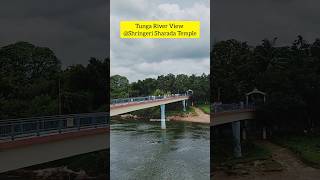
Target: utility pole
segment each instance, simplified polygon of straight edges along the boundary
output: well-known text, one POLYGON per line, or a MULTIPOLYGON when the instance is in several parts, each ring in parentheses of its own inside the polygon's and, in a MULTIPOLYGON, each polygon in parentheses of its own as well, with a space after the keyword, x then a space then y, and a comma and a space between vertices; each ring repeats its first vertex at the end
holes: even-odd
POLYGON ((218 99, 217 99, 219 103, 220 101, 221 91, 220 93, 221 89, 222 88, 218 87, 218 99))
POLYGON ((61 103, 61 81, 59 76, 59 81, 58 86, 59 90, 58 95, 58 100, 59 106, 58 104, 59 108, 59 115, 61 115, 61 108, 62 110, 61 103))

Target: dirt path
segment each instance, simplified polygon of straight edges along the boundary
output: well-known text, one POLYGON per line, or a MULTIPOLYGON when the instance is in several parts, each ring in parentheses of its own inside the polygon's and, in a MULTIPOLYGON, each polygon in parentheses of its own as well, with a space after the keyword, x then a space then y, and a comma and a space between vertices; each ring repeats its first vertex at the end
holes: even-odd
POLYGON ((207 114, 206 114, 200 109, 196 107, 194 107, 195 111, 197 115, 189 115, 184 117, 178 116, 169 116, 168 118, 173 121, 186 121, 191 122, 208 123, 209 125, 210 121, 210 116, 207 114))
POLYGON ((257 172, 259 171, 250 172, 249 175, 239 176, 229 176, 222 172, 216 172, 212 179, 217 180, 235 180, 233 179, 240 180, 316 180, 320 179, 320 169, 316 169, 311 167, 309 167, 302 163, 292 152, 287 149, 266 141, 257 143, 267 148, 272 152, 272 159, 278 162, 282 165, 284 169, 278 172, 257 172))

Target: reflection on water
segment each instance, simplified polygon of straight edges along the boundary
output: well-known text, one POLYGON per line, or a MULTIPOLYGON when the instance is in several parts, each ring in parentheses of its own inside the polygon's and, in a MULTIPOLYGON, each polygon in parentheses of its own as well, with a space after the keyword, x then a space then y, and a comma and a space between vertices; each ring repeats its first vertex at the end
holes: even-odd
POLYGON ((110 147, 111 165, 110 169, 111 173, 111 179, 144 179, 148 180, 155 179, 209 179, 210 165, 210 130, 208 125, 184 122, 167 122, 167 130, 160 130, 160 122, 153 122, 137 120, 117 120, 113 119, 111 125, 110 147))

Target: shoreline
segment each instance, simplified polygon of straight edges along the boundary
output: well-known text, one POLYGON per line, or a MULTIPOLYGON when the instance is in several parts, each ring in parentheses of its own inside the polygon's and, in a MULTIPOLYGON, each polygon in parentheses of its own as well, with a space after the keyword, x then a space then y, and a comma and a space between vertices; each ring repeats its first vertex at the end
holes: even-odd
MULTIPOLYGON (((205 124, 209 124, 210 122, 210 115, 205 113, 200 109, 196 107, 194 107, 196 113, 195 113, 196 115, 190 113, 184 116, 176 115, 169 116, 165 119, 167 119, 170 121, 188 122, 200 123, 205 124)), ((120 115, 120 118, 124 120, 135 120, 144 119, 144 118, 136 116, 137 115, 127 114, 123 114, 125 115, 120 115)))
POLYGON ((200 109, 196 107, 194 107, 196 114, 196 115, 189 114, 186 116, 168 116, 168 119, 171 121, 176 121, 193 122, 198 123, 209 124, 210 122, 210 115, 209 115, 205 113, 200 109))

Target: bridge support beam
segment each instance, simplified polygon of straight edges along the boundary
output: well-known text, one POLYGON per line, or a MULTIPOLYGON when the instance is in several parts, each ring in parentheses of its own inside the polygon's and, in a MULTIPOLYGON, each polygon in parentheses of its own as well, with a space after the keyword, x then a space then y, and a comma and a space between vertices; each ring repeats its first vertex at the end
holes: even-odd
POLYGON ((161 129, 166 129, 166 124, 165 120, 166 122, 165 115, 165 104, 161 105, 160 104, 161 118, 161 129))
POLYGON ((247 129, 247 124, 246 120, 243 121, 242 130, 242 139, 245 140, 247 139, 247 134, 246 127, 247 129))
POLYGON ((247 139, 247 135, 246 130, 244 127, 242 130, 242 139, 245 140, 247 139))
POLYGON ((183 106, 183 110, 185 113, 186 109, 186 100, 183 100, 182 102, 183 106))
POLYGON ((262 130, 262 138, 263 140, 267 139, 267 132, 266 127, 263 127, 262 130))
POLYGON ((240 141, 241 136, 240 125, 240 121, 235 121, 237 122, 232 122, 233 139, 234 151, 234 156, 236 157, 240 157, 242 156, 241 147, 241 139, 240 141))

